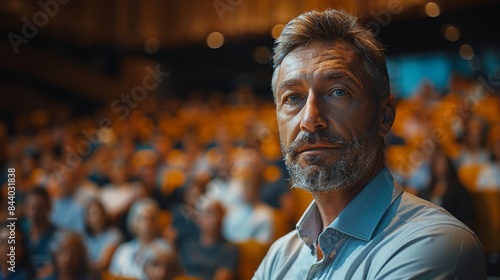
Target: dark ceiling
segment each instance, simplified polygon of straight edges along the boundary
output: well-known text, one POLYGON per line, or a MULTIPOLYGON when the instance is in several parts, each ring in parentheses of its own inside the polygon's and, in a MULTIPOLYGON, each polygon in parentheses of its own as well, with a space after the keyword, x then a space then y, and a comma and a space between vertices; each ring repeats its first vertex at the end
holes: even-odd
MULTIPOLYGON (((171 9, 165 14, 174 17, 165 20, 169 25, 162 34, 154 24, 141 28, 137 18, 128 20, 125 25, 136 34, 128 40, 118 34, 125 31, 110 32, 109 39, 104 31, 86 32, 71 21, 71 16, 77 15, 82 4, 75 0, 58 9, 71 8, 73 14, 61 15, 54 27, 40 28, 27 44, 19 44, 19 54, 14 53, 8 34, 13 33, 22 34, 23 22, 10 6, 0 11, 0 29, 2 33, 0 44, 0 92, 3 98, 0 104, 0 118, 9 119, 15 114, 36 109, 70 105, 75 112, 85 112, 130 90, 143 74, 139 71, 146 66, 154 67, 159 62, 162 70, 170 74, 159 90, 164 94, 185 96, 193 89, 217 89, 228 93, 243 83, 251 84, 257 93, 269 96, 271 69, 268 64, 260 64, 254 58, 255 49, 260 46, 271 48, 274 40, 269 33, 262 31, 299 13, 306 6, 300 1, 289 1, 301 7, 290 9, 281 18, 263 21, 259 14, 246 15, 248 23, 254 18, 260 22, 260 27, 253 27, 253 31, 243 28, 249 25, 237 21, 236 6, 233 13, 226 11, 227 21, 218 19, 209 23, 228 34, 223 46, 217 49, 208 48, 204 40, 207 31, 193 31, 188 34, 175 26, 187 25, 176 15, 176 9, 171 9), (142 43, 149 35, 160 39, 160 49, 152 54, 147 54, 142 43), (148 35, 150 29, 156 31, 148 35)), ((425 15, 424 9, 426 1, 402 0, 403 4, 413 3, 399 14, 392 14, 388 25, 381 24, 380 37, 390 55, 438 50, 457 52, 460 44, 467 43, 480 47, 489 46, 500 50, 500 1, 476 1, 474 5, 467 1, 435 1, 441 8, 441 14, 433 19, 425 15), (449 24, 457 26, 462 34, 457 42, 446 41, 441 33, 444 26, 449 24)), ((357 1, 339 1, 350 8, 362 13, 364 22, 377 21, 377 14, 381 16, 388 1, 357 1)), ((164 1, 160 6, 170 6, 181 9, 185 2, 177 1, 164 1)), ((137 7, 137 1, 127 0, 129 11, 137 7)), ((209 1, 211 17, 216 17, 212 4, 217 1, 209 1)), ((188 24, 195 20, 197 14, 191 10, 188 24)), ((35 7, 24 14, 32 15, 40 9, 35 7)), ((248 2, 232 0, 243 8, 248 2)), ((323 1, 313 1, 320 7, 327 7, 323 1)), ((105 22, 106 14, 101 11, 100 22, 105 22)), ((84 26, 94 26, 90 17, 84 26)), ((98 8, 101 1, 90 1, 98 8)), ((103 25, 102 29, 109 30, 109 25, 103 25)), ((272 7, 267 7, 268 13, 272 13, 272 7)), ((104 9, 112 10, 109 3, 104 9)), ((203 21, 191 26, 203 25, 203 21)), ((113 30, 121 30, 117 24, 113 30)))

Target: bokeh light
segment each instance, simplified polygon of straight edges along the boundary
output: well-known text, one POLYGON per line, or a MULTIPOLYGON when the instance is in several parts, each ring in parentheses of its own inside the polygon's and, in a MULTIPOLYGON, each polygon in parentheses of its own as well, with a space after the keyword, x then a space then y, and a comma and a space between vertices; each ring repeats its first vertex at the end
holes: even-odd
POLYGON ((436 3, 432 2, 430 2, 426 4, 425 8, 426 14, 430 17, 435 17, 439 16, 440 12, 440 8, 439 7, 436 3))
POLYGON ((280 35, 284 27, 284 25, 282 24, 278 24, 274 25, 271 31, 271 34, 274 39, 277 39, 280 35))
POLYGON ((460 37, 460 32, 456 26, 452 25, 447 25, 444 29, 444 37, 449 41, 453 42, 458 41, 458 40, 460 37))
POLYGON ((213 49, 217 49, 221 47, 224 43, 224 36, 219 32, 212 32, 207 36, 207 40, 206 41, 208 46, 213 49))
POLYGON ((459 51, 460 57, 466 60, 470 60, 473 58, 474 54, 473 48, 468 44, 463 44, 462 46, 461 44, 459 51))

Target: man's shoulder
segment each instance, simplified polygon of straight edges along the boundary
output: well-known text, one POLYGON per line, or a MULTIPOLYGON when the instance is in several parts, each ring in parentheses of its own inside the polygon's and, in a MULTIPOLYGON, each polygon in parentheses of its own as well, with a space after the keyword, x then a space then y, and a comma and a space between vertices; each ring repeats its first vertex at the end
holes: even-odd
MULTIPOLYGON (((388 217, 391 222, 386 230, 392 231, 392 235, 395 242, 399 243, 398 247, 403 243, 411 243, 415 240, 420 240, 428 238, 444 238, 453 239, 454 237, 465 238, 471 241, 469 245, 481 247, 479 240, 473 231, 441 207, 408 193, 403 193, 400 200, 395 202, 389 213, 393 217, 388 217)), ((444 242, 441 246, 445 246, 449 243, 444 242)), ((432 246, 439 246, 439 244, 435 244, 432 246)))
POLYGON ((464 279, 476 279, 470 275, 484 275, 484 257, 482 248, 479 240, 472 230, 452 216, 442 208, 408 193, 403 193, 401 199, 397 200, 391 209, 386 224, 374 238, 373 242, 380 246, 378 250, 374 250, 375 258, 371 266, 377 279, 392 278, 397 275, 402 278, 412 275, 417 271, 434 279, 441 279, 458 275, 465 275, 464 279))
POLYGON ((403 192, 400 200, 396 201, 392 208, 393 215, 402 222, 418 228, 419 227, 445 226, 448 225, 465 229, 472 232, 461 222, 447 211, 441 207, 407 192, 403 192))

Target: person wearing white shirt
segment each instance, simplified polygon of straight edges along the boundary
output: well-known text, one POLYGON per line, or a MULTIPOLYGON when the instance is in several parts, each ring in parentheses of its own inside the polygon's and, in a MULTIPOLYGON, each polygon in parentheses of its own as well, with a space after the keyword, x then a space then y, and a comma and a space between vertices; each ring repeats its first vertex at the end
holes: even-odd
POLYGON ((500 191, 500 135, 492 142, 492 147, 493 161, 485 164, 478 175, 477 182, 477 188, 479 191, 486 190, 496 190, 500 191))

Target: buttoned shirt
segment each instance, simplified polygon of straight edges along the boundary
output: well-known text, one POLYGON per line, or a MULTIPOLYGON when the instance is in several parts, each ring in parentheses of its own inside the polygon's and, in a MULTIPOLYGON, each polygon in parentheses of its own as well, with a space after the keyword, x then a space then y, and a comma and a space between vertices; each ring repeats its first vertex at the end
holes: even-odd
POLYGON ((344 209, 334 221, 323 230, 322 220, 316 202, 312 202, 299 221, 295 230, 276 241, 272 246, 253 277, 254 280, 283 279, 468 279, 486 279, 486 267, 483 250, 477 237, 473 232, 443 209, 406 192, 396 183, 387 168, 385 168, 370 181, 344 209), (323 257, 318 261, 317 245, 322 249, 323 257))

